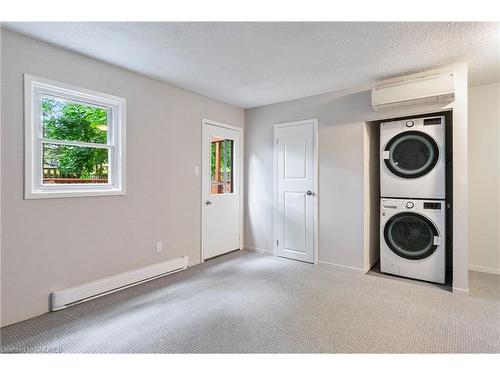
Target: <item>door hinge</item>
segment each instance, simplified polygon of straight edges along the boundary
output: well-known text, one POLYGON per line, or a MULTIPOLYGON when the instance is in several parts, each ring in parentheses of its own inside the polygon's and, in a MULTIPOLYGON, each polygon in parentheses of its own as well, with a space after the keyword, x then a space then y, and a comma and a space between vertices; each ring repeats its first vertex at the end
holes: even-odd
POLYGON ((276 243, 277 246, 279 246, 279 240, 277 240, 276 243))
POLYGON ((279 143, 279 139, 277 137, 276 142, 277 145, 279 143))

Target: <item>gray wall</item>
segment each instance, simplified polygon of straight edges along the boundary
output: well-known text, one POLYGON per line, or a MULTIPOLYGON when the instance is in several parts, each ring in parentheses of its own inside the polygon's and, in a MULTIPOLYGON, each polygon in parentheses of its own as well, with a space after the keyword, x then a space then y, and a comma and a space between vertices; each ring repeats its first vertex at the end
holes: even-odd
POLYGON ((480 86, 469 88, 469 148, 470 188, 469 192, 470 212, 470 241, 471 245, 469 263, 472 269, 500 274, 500 83, 480 86))
MULTIPOLYGON (((2 136, 3 130, 2 132, 3 127, 2 118, 2 99, 1 101, 2 93, 2 51, 3 31, 0 23, 0 168, 2 164, 2 136)), ((2 256, 1 258, 2 250, 2 221, 3 217, 2 210, 2 191, 3 189, 1 167, 0 169, 0 273, 2 268, 2 256)), ((2 282, 1 273, 0 275, 0 327, 1 325, 1 300, 2 282)))
POLYGON ((270 251, 273 247, 273 132, 272 124, 311 118, 318 118, 319 125, 319 261, 327 262, 360 269, 364 269, 364 237, 362 233, 364 222, 364 120, 371 117, 372 111, 369 91, 350 94, 329 93, 292 101, 246 110, 245 146, 246 190, 245 244, 250 248, 257 248, 270 251))
POLYGON ((379 150, 380 140, 380 127, 378 122, 373 123, 367 122, 364 127, 365 132, 364 149, 364 243, 365 247, 364 252, 364 271, 368 271, 379 259, 380 235, 380 172, 379 174, 380 166, 379 150))
POLYGON ((243 127, 245 111, 210 99, 50 45, 3 30, 2 45, 2 190, 1 319, 2 326, 46 312, 50 291, 188 254, 191 266, 200 262, 200 235, 201 179, 193 173, 194 166, 200 165, 201 121, 202 117, 243 127), (28 200, 23 199, 23 73, 28 73, 90 89, 127 98, 127 196, 28 200), (163 240, 164 251, 158 254, 153 250, 157 240, 163 240))

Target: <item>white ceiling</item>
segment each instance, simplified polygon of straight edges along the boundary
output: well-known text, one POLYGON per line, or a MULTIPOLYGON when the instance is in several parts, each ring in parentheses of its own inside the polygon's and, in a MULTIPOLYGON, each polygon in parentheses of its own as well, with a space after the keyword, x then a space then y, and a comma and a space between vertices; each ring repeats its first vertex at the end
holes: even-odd
POLYGON ((7 28, 193 91, 228 103, 247 108, 308 96, 324 92, 353 87, 362 84, 457 62, 469 62, 469 84, 474 85, 500 81, 500 23, 390 23, 382 22, 344 23, 258 23, 6 23, 7 28))

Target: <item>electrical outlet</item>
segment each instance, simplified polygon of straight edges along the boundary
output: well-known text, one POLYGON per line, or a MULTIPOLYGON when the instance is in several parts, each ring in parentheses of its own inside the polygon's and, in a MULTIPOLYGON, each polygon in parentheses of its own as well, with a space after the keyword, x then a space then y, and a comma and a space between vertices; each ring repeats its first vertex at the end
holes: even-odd
POLYGON ((155 248, 157 253, 159 253, 163 251, 162 244, 161 240, 160 242, 159 240, 157 243, 156 241, 156 246, 155 248))

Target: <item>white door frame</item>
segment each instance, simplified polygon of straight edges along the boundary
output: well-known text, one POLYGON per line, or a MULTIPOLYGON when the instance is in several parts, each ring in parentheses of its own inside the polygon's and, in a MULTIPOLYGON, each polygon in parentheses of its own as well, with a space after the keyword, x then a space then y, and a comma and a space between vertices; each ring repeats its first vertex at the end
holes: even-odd
POLYGON ((273 242, 274 256, 278 256, 278 248, 277 244, 278 236, 278 218, 276 214, 278 203, 278 186, 277 171, 278 165, 277 129, 285 127, 309 124, 313 124, 314 134, 313 138, 314 140, 314 180, 313 196, 314 200, 314 224, 313 237, 314 241, 313 258, 313 264, 318 265, 318 250, 319 246, 318 241, 319 236, 318 223, 319 223, 318 216, 319 187, 318 180, 318 170, 319 166, 318 149, 318 120, 314 118, 290 122, 280 123, 274 124, 274 168, 273 177, 274 193, 273 193, 274 234, 273 242))
MULTIPOLYGON (((240 216, 239 231, 240 245, 240 249, 244 248, 244 195, 244 158, 243 160, 244 152, 244 128, 242 128, 204 118, 202 118, 201 137, 201 142, 200 146, 203 154, 203 130, 206 124, 236 131, 240 133, 240 150, 239 154, 240 166, 239 196, 240 216)), ((200 186, 201 190, 200 195, 200 205, 201 215, 200 236, 201 242, 200 261, 204 263, 204 248, 203 227, 204 223, 203 202, 203 171, 206 166, 203 163, 203 155, 201 155, 200 181, 200 186)))

